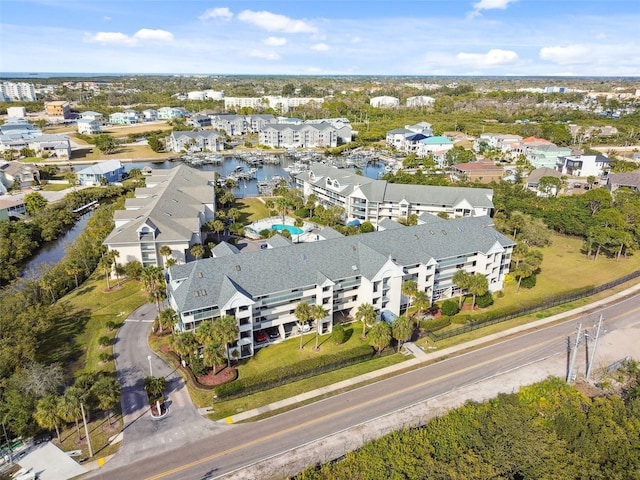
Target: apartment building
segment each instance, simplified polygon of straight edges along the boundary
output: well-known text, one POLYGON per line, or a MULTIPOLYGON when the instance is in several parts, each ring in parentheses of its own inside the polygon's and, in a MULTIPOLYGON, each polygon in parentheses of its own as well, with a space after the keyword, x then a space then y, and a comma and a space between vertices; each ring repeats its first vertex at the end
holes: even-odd
POLYGON ((350 237, 336 236, 321 241, 296 244, 281 242, 273 248, 244 253, 232 246, 222 243, 214 248, 213 257, 168 268, 168 303, 178 314, 178 331, 192 331, 203 321, 213 321, 223 315, 233 315, 238 322, 239 336, 232 348, 232 355, 244 358, 253 356, 259 346, 255 339, 256 331, 277 331, 282 339, 299 333, 294 309, 301 302, 322 306, 328 314, 310 328, 321 333, 331 332, 335 318, 353 317, 361 303, 372 304, 379 315, 386 311, 399 316, 409 300, 401 294, 403 281, 412 280, 433 301, 454 296, 460 293, 451 280, 455 272, 461 269, 486 276, 491 293, 500 290, 509 269, 514 242, 495 230, 489 217, 463 218, 449 221, 427 215, 422 224, 411 227, 402 227, 350 237))
POLYGON ((10 82, 2 82, 0 85, 0 101, 36 101, 37 97, 34 85, 29 83, 19 82, 20 83, 10 82))
POLYGON ((71 118, 71 112, 69 103, 65 101, 54 101, 50 102, 45 102, 45 113, 50 117, 65 119, 71 118))

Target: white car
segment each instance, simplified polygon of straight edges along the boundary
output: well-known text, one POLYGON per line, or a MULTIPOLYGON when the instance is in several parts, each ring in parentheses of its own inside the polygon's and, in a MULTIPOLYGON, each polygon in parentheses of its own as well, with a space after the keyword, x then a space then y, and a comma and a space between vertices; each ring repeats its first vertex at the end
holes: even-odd
POLYGON ((307 323, 303 323, 302 325, 298 325, 298 329, 304 333, 308 332, 311 330, 311 326, 307 323))

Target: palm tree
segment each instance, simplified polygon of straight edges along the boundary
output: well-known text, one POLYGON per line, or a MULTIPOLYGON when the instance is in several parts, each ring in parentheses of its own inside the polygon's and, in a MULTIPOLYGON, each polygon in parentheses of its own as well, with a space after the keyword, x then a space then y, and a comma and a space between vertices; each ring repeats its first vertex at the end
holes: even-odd
POLYGON ((163 377, 159 377, 147 376, 144 381, 144 388, 148 395, 150 399, 155 398, 161 396, 163 392, 166 387, 166 379, 163 377))
POLYGON ((409 305, 411 305, 413 299, 417 293, 418 291, 417 285, 416 281, 412 280, 408 280, 403 283, 402 288, 402 294, 409 298, 409 305))
POLYGON ((221 342, 225 344, 226 350, 226 355, 228 363, 228 368, 230 365, 229 344, 230 344, 237 340, 239 332, 237 321, 234 316, 228 315, 224 315, 216 322, 221 342))
POLYGON ((110 284, 109 279, 112 267, 113 261, 111 255, 107 254, 103 254, 99 262, 99 266, 104 272, 106 277, 107 289, 110 290, 110 284))
POLYGON ((486 277, 480 273, 476 273, 470 276, 470 282, 468 288, 469 292, 473 294, 472 305, 472 311, 475 307, 476 297, 484 295, 488 292, 488 281, 486 277))
POLYGON ((452 282, 458 287, 460 291, 459 302, 459 308, 463 307, 462 306, 462 301, 464 294, 464 290, 469 288, 471 280, 471 275, 464 270, 460 269, 454 274, 452 278, 452 282))
POLYGON ((121 389, 120 385, 116 379, 111 377, 102 377, 93 385, 91 389, 97 400, 97 404, 99 409, 106 411, 109 423, 109 425, 112 425, 111 418, 111 411, 118 406, 121 396, 121 389))
POLYGON ((372 304, 366 303, 362 303, 358 308, 355 316, 357 321, 361 321, 363 324, 363 330, 362 337, 363 339, 367 337, 367 333, 366 330, 367 326, 371 325, 375 322, 376 316, 376 312, 372 304))
POLYGON ((428 295, 423 291, 417 291, 414 300, 414 305, 417 310, 416 314, 420 314, 428 309, 431 303, 428 295))
POLYGON ((161 303, 166 297, 166 285, 163 272, 161 268, 156 266, 148 266, 143 268, 142 276, 141 276, 145 290, 148 294, 149 301, 156 304, 158 315, 160 315, 161 309, 161 303))
POLYGON ((300 345, 299 349, 302 350, 303 348, 303 326, 311 317, 311 307, 308 303, 304 302, 300 302, 297 306, 294 312, 295 317, 298 321, 298 328, 300 335, 300 345))
POLYGON ((392 332, 393 338, 397 340, 398 344, 398 353, 402 345, 402 344, 410 339, 413 332, 413 322, 406 315, 401 315, 394 320, 392 327, 392 332))
POLYGON ((119 272, 122 270, 118 270, 116 262, 118 257, 120 256, 120 252, 117 250, 111 250, 107 253, 111 256, 111 263, 116 265, 115 271, 116 275, 117 281, 118 286, 120 286, 120 279, 119 272))
POLYGON ((323 308, 322 305, 313 305, 311 308, 311 319, 316 322, 315 343, 314 351, 319 351, 319 338, 320 328, 322 324, 320 320, 324 319, 328 314, 328 311, 323 308))
POLYGON ((379 355, 390 343, 392 338, 392 334, 390 325, 385 321, 376 321, 369 332, 369 342, 376 350, 379 355))
POLYGON ((159 315, 159 323, 160 331, 161 333, 165 327, 173 331, 173 327, 176 323, 178 318, 177 313, 171 308, 166 308, 161 311, 159 315))
POLYGON ((164 262, 165 268, 167 265, 167 261, 172 254, 172 248, 167 245, 162 245, 159 250, 160 255, 164 258, 164 262))
POLYGON ((276 200, 276 204, 280 210, 282 214, 282 224, 284 227, 285 223, 285 217, 287 210, 288 205, 288 201, 285 197, 280 197, 276 200))
POLYGON ((83 392, 77 386, 71 386, 66 389, 58 404, 58 414, 61 419, 67 422, 75 421, 77 434, 79 439, 81 438, 81 434, 79 426, 79 419, 82 414, 80 405, 82 400, 83 392))
POLYGON ((212 343, 217 341, 217 332, 213 322, 211 321, 206 321, 199 324, 195 331, 195 337, 199 344, 206 346, 207 344, 212 343))
POLYGON ((54 395, 47 395, 47 396, 39 400, 36 406, 36 409, 33 416, 38 425, 48 430, 52 428, 55 428, 57 436, 59 442, 61 442, 59 427, 60 415, 59 417, 58 397, 54 395))
POLYGON ((227 213, 228 217, 232 219, 233 222, 235 223, 238 218, 240 217, 241 213, 239 209, 235 208, 230 208, 227 213))
POLYGON ((190 252, 196 259, 197 260, 201 258, 204 254, 205 250, 202 244, 195 244, 190 247, 190 252))
POLYGON ((213 342, 206 344, 202 352, 203 356, 203 362, 205 366, 213 368, 214 375, 217 374, 217 366, 223 362, 225 358, 225 344, 217 342, 213 342))
POLYGON ((216 233, 218 238, 218 242, 220 242, 220 233, 224 231, 225 226, 224 223, 220 220, 215 220, 211 222, 211 226, 212 230, 216 233))
POLYGON ((196 352, 198 346, 198 342, 193 332, 174 332, 170 338, 169 343, 170 347, 183 359, 190 363, 192 355, 196 352))
POLYGON ((169 257, 164 265, 168 268, 174 266, 178 263, 178 260, 172 257, 169 257))

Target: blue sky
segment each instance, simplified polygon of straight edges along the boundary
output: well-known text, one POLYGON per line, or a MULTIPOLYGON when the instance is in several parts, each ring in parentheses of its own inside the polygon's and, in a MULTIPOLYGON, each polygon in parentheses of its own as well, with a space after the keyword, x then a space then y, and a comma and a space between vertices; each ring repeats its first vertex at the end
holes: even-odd
POLYGON ((356 75, 533 75, 640 76, 639 0, 582 1, 578 0, 274 0, 267 1, 141 0, 0 0, 0 72, 200 73, 221 74, 356 75))

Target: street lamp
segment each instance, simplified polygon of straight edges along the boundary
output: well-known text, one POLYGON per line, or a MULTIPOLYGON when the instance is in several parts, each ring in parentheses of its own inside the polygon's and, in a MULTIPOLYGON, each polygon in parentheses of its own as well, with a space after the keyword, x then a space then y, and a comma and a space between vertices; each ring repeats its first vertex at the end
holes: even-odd
POLYGON ((152 357, 153 356, 149 355, 147 357, 149 364, 150 376, 153 377, 152 365, 151 362, 152 357))

